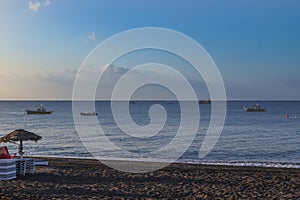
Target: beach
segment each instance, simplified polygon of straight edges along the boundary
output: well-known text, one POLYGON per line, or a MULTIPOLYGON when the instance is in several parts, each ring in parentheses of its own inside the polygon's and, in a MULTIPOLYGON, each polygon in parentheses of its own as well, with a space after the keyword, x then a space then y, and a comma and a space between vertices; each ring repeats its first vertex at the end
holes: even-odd
MULTIPOLYGON (((62 158, 50 158, 45 158, 49 162, 48 166, 36 166, 35 170, 35 174, 28 174, 12 180, 4 181, 0 181, 0 195, 2 199, 109 199, 113 198, 120 199, 212 199, 299 199, 300 195, 300 169, 257 167, 245 167, 192 164, 182 164, 176 163, 162 169, 153 172, 143 173, 131 173, 121 172, 106 166, 97 160, 62 158)), ((115 161, 118 162, 128 162, 126 161, 115 161)))

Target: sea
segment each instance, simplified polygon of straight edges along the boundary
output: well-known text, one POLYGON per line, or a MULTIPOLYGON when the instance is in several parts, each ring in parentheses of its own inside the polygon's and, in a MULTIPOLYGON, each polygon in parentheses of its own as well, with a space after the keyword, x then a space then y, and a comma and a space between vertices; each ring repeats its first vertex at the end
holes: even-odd
MULTIPOLYGON (((182 115, 179 102, 175 101, 136 101, 126 104, 129 108, 131 118, 136 125, 142 127, 152 122, 149 113, 151 106, 158 104, 166 110, 166 121, 162 129, 155 135, 144 137, 133 136, 124 132, 118 125, 112 113, 110 101, 95 101, 95 109, 99 116, 80 116, 80 113, 73 113, 72 106, 72 101, 0 101, 0 137, 5 135, 16 129, 24 129, 42 136, 41 140, 37 142, 31 141, 24 142, 25 156, 58 157, 66 157, 87 159, 95 157, 104 159, 117 160, 170 161, 168 156, 182 150, 180 145, 169 149, 165 157, 152 157, 150 152, 162 148, 170 143, 179 129, 182 115), (23 109, 34 109, 42 103, 47 110, 54 111, 49 115, 27 115, 23 109), (78 132, 75 125, 74 116, 86 122, 84 131, 78 132), (94 126, 101 126, 102 135, 89 135, 90 129, 96 130, 94 126), (85 132, 90 139, 90 143, 82 141, 85 132), (109 145, 108 140, 118 148, 100 148, 109 145), (88 124, 96 118, 97 124, 88 124), (127 155, 121 152, 128 151, 127 155)), ((300 101, 228 101, 224 126, 220 136, 212 150, 203 158, 199 158, 199 150, 206 135, 211 117, 211 104, 199 104, 199 127, 187 148, 182 153, 175 162, 184 163, 248 166, 277 167, 284 168, 300 168, 300 101), (267 109, 266 112, 244 112, 243 106, 252 107, 255 103, 267 109)), ((7 145, 11 153, 18 152, 18 145, 10 143, 2 143, 0 146, 7 145)), ((185 115, 187 121, 192 120, 193 115, 185 115)), ((86 111, 83 105, 82 112, 86 111)))

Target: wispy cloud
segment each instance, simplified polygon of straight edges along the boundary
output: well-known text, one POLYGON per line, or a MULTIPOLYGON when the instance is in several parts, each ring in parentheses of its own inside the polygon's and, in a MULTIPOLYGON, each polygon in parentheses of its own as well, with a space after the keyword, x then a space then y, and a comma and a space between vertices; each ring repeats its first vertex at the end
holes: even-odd
POLYGON ((40 2, 36 1, 35 2, 31 1, 28 2, 29 10, 36 12, 37 11, 38 11, 41 5, 40 2))
POLYGON ((94 32, 88 32, 87 35, 90 40, 95 41, 96 40, 96 36, 94 32))
POLYGON ((33 11, 34 12, 38 11, 42 6, 46 7, 50 5, 51 3, 51 1, 49 0, 45 0, 44 2, 40 1, 30 1, 32 0, 28 1, 28 6, 29 10, 33 11))
POLYGON ((68 83, 73 84, 77 71, 78 70, 72 69, 61 69, 59 70, 45 70, 41 72, 39 74, 42 79, 43 80, 44 80, 57 83, 64 83, 62 84, 68 83))
POLYGON ((51 1, 50 0, 46 0, 44 4, 46 6, 50 5, 51 3, 51 1))
POLYGON ((81 34, 80 39, 85 43, 93 42, 97 40, 97 36, 96 36, 95 32, 89 32, 85 34, 81 34))
MULTIPOLYGON (((41 73, 33 72, 22 72, 19 71, 15 72, 8 72, 4 74, 0 79, 0 99, 70 99, 72 96, 72 91, 73 83, 70 79, 72 77, 58 77, 60 76, 54 73, 59 73, 54 71, 52 75, 50 70, 48 74, 44 74, 44 78, 41 73), (58 82, 59 79, 62 82, 58 82)), ((71 76, 72 72, 64 71, 64 75, 71 76)))
POLYGON ((88 39, 85 34, 81 34, 80 36, 80 40, 85 43, 88 43, 89 42, 88 39))

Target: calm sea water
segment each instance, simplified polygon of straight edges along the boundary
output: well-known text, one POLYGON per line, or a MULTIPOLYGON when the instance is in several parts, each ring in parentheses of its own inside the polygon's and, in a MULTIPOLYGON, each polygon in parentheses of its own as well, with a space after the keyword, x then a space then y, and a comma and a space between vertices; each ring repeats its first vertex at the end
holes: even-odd
MULTIPOLYGON (((300 101, 230 101, 227 105, 227 113, 225 125, 222 134, 214 148, 206 157, 202 159, 198 158, 199 149, 202 143, 207 130, 210 118, 211 105, 200 105, 200 127, 190 147, 178 160, 178 162, 197 163, 205 163, 247 165, 254 165, 288 167, 300 167, 300 101), (252 113, 246 112, 241 108, 245 105, 250 106, 258 102, 263 107, 267 107, 267 112, 257 113, 252 113), (289 118, 286 118, 286 114, 289 114, 289 118)), ((72 101, 0 101, 0 137, 16 129, 25 129, 42 136, 43 139, 37 142, 25 142, 24 147, 25 155, 70 157, 89 158, 93 156, 85 149, 75 128, 72 111, 72 101), (24 112, 25 107, 34 109, 38 104, 43 104, 47 109, 55 111, 50 115, 26 115, 24 112)), ((151 105, 159 103, 167 110, 167 121, 160 133, 153 137, 147 138, 137 138, 126 135, 117 125, 114 120, 110 107, 110 102, 98 101, 96 104, 96 110, 99 114, 97 118, 107 138, 121 148, 138 155, 148 151, 152 151, 162 147, 170 142, 178 129, 181 116, 179 102, 156 102, 146 101, 130 104, 130 111, 132 119, 140 126, 147 125, 150 121, 148 112, 151 105)), ((91 140, 90 146, 98 156, 110 159, 138 159, 138 156, 124 156, 114 149, 103 151, 98 151, 99 145, 104 145, 99 137, 95 136, 95 140, 91 140)), ((8 144, 10 152, 17 152, 18 145, 13 144, 8 144)), ((87 128, 89 125, 89 117, 85 117, 87 128)), ((145 160, 151 160, 151 157, 146 157, 145 160)), ((170 155, 174 152, 170 151, 170 155)))

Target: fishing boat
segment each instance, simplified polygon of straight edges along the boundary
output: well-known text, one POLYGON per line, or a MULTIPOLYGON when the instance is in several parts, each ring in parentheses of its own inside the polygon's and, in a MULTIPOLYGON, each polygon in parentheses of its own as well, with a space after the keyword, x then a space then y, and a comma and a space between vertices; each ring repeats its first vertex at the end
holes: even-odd
POLYGON ((264 112, 267 110, 265 108, 261 108, 258 104, 255 104, 252 108, 248 108, 245 106, 242 108, 247 112, 264 112))
POLYGON ((39 106, 38 106, 36 110, 31 110, 25 109, 25 112, 28 114, 40 114, 38 115, 43 114, 50 114, 54 111, 48 111, 43 107, 45 106, 41 105, 39 106))
POLYGON ((99 115, 95 112, 90 112, 87 111, 79 113, 83 116, 95 116, 99 115))

